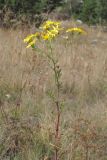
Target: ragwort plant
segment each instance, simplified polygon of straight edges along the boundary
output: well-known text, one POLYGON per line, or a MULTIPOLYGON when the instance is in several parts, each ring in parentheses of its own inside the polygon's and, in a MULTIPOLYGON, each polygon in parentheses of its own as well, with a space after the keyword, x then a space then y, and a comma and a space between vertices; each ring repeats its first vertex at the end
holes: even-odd
POLYGON ((83 29, 79 28, 72 28, 66 29, 61 26, 61 22, 51 21, 47 21, 42 25, 40 26, 39 31, 33 34, 27 36, 24 40, 25 43, 27 43, 27 48, 31 47, 37 54, 39 54, 46 59, 48 63, 50 68, 54 74, 54 79, 56 90, 56 92, 51 91, 50 90, 48 94, 54 103, 55 104, 55 108, 56 116, 55 121, 54 138, 54 143, 56 144, 51 144, 54 148, 54 160, 58 160, 59 158, 59 154, 58 154, 60 149, 61 139, 61 120, 60 122, 61 116, 61 112, 62 104, 63 104, 61 100, 60 99, 61 85, 61 75, 62 75, 61 71, 62 71, 59 65, 58 64, 58 58, 57 60, 54 56, 54 48, 52 44, 53 41, 59 36, 61 36, 62 30, 64 35, 65 33, 68 40, 70 33, 73 35, 74 34, 78 34, 85 33, 85 31, 83 29), (41 43, 44 42, 45 44, 46 49, 47 47, 47 52, 43 50, 39 47, 39 43, 41 43))

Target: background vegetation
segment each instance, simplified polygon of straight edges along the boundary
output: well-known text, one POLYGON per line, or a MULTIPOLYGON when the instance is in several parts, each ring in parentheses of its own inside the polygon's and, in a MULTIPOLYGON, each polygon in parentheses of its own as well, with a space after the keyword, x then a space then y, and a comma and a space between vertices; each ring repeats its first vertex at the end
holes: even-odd
MULTIPOLYGON (((106 24, 107 10, 107 4, 106 0, 84 0, 83 2, 78 0, 60 0, 62 1, 54 0, 0 0, 0 26, 11 28, 9 29, 0 28, 0 107, 0 160, 54 160, 56 146, 58 150, 59 160, 107 160, 107 53, 107 30, 106 26, 93 26, 79 23, 69 19, 72 17, 79 19, 89 24, 94 24, 101 23, 106 24), (61 116, 60 137, 59 146, 57 147, 54 142, 55 118, 56 116, 54 103, 50 100, 49 95, 53 96, 50 91, 56 92, 53 77, 46 59, 42 58, 36 54, 30 49, 27 50, 23 40, 28 34, 33 33, 37 30, 33 24, 37 26, 50 16, 62 20, 64 27, 79 27, 83 28, 87 31, 87 35, 83 36, 81 35, 75 36, 67 43, 67 37, 60 37, 53 42, 54 54, 59 60, 58 65, 62 68, 60 99, 62 103, 61 116), (18 25, 23 25, 28 27, 14 30, 12 28, 13 25, 16 29, 18 25)), ((44 50, 44 45, 43 43, 39 46, 44 50)))
POLYGON ((96 24, 97 23, 102 23, 107 22, 107 1, 105 0, 84 0, 83 2, 83 6, 82 6, 80 15, 81 19, 85 22, 87 22, 91 24, 92 23, 96 24))
POLYGON ((42 21, 47 19, 50 14, 50 13, 54 12, 58 14, 59 14, 58 18, 63 18, 67 19, 73 17, 78 18, 85 22, 89 24, 104 23, 106 23, 107 21, 107 1, 105 0, 35 0, 10 0, 0 0, 0 15, 1 25, 6 26, 10 26, 19 22, 21 22, 21 24, 31 24, 34 22, 38 27, 42 21))

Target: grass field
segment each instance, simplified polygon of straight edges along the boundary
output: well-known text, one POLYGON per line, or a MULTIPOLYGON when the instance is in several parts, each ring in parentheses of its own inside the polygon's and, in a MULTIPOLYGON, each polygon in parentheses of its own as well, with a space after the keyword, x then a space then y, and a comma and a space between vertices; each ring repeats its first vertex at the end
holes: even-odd
MULTIPOLYGON (((31 48, 27 49, 23 41, 26 35, 35 31, 32 27, 31 29, 13 30, 12 29, 6 30, 1 29, 0 32, 0 160, 54 160, 54 138, 55 118, 56 114, 54 111, 54 105, 47 94, 48 90, 55 90, 54 82, 52 73, 48 65, 46 60, 34 52, 33 52, 31 48)), ((66 40, 59 38, 53 43, 55 54, 59 61, 59 65, 62 70, 62 75, 61 79, 62 83, 60 98, 64 105, 61 110, 60 139, 60 144, 58 150, 59 160, 107 160, 107 34, 103 27, 90 27, 83 25, 82 27, 87 31, 87 35, 81 35, 73 39, 72 38, 72 43, 66 45, 66 40)), ((69 22, 63 22, 65 26, 70 26, 69 22)), ((71 24, 73 27, 75 24, 71 24)))

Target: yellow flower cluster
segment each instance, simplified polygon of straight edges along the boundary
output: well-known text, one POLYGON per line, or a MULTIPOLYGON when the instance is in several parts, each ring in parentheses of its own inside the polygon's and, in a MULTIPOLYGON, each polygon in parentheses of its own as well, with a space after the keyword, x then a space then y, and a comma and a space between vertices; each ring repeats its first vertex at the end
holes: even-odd
MULTIPOLYGON (((46 40, 48 41, 54 39, 60 32, 63 28, 61 27, 61 23, 56 21, 47 21, 40 27, 40 31, 35 33, 36 34, 32 34, 28 36, 24 39, 24 42, 28 44, 27 47, 27 48, 31 47, 35 47, 35 43, 39 40, 46 40)), ((66 32, 70 33, 68 32, 75 33, 86 34, 86 33, 83 29, 79 28, 75 27, 77 28, 70 28, 66 30, 66 32)))
POLYGON ((51 21, 49 20, 47 21, 40 27, 44 30, 48 30, 48 31, 53 29, 54 28, 60 29, 59 28, 61 25, 61 23, 56 21, 51 21))
POLYGON ((60 22, 52 21, 47 21, 42 25, 41 30, 42 28, 43 32, 42 36, 43 40, 51 40, 58 35, 60 31, 62 28, 61 27, 61 23, 60 22))
POLYGON ((39 32, 34 33, 36 34, 32 34, 28 36, 24 39, 24 42, 28 44, 27 48, 32 47, 35 45, 36 41, 40 39, 47 40, 51 40, 57 36, 62 28, 61 27, 61 23, 52 21, 46 21, 42 26, 41 28, 40 26, 41 31, 39 32))
POLYGON ((77 28, 70 28, 65 31, 67 32, 78 33, 82 34, 86 34, 86 33, 83 29, 79 28, 75 27, 77 28))
POLYGON ((24 42, 28 44, 27 48, 31 47, 32 46, 33 47, 38 39, 40 38, 41 34, 38 32, 34 33, 36 34, 32 34, 28 36, 24 39, 24 42))

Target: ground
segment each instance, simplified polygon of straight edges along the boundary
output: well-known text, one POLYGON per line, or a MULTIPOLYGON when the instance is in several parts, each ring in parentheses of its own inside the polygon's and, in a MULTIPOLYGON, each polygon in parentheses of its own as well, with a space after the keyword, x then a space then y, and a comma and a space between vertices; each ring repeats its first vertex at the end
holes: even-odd
MULTIPOLYGON (((55 90, 53 75, 45 59, 35 53, 31 48, 27 49, 23 41, 26 35, 35 31, 36 29, 32 29, 12 30, 14 29, 5 30, 1 29, 0 33, 0 97, 0 155, 2 160, 6 159, 23 160, 48 160, 53 159, 54 151, 54 141, 53 137, 55 124, 55 118, 54 105, 47 93, 49 89, 53 91, 55 90)), ((100 26, 92 26, 90 27, 86 25, 69 22, 63 22, 63 26, 74 26, 78 25, 86 30, 87 34, 76 37, 71 39, 70 43, 65 42, 68 41, 62 37, 58 38, 53 44, 54 48, 54 53, 59 61, 59 65, 62 70, 62 75, 61 80, 62 84, 60 96, 61 100, 64 104, 61 111, 61 122, 60 131, 61 133, 59 151, 59 159, 64 160, 87 160, 91 159, 100 160, 106 160, 107 150, 106 151, 107 145, 107 91, 107 33, 105 28, 100 26)), ((42 44, 40 47, 44 47, 42 44)))

